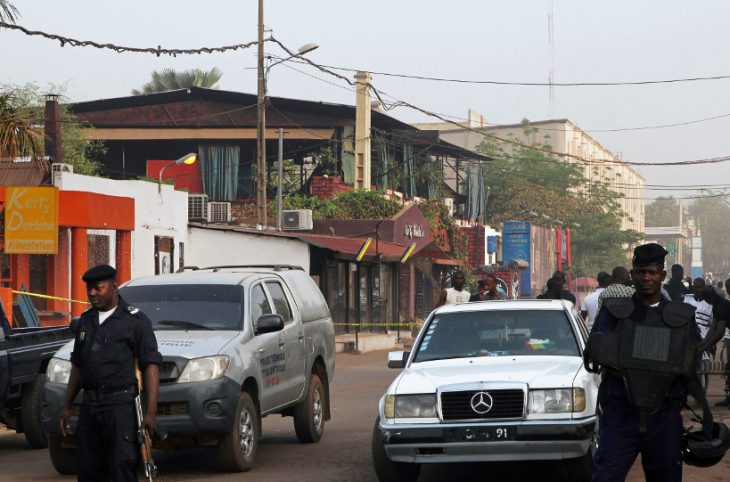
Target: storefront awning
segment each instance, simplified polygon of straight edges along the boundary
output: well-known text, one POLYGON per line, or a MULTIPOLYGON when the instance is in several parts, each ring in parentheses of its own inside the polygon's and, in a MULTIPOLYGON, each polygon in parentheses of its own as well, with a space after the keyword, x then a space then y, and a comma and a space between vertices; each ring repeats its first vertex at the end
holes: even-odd
MULTIPOLYGON (((301 234, 297 233, 297 237, 303 241, 313 246, 339 253, 345 258, 354 258, 367 238, 354 238, 337 236, 317 235, 301 234)), ((379 255, 384 261, 398 261, 404 253, 408 247, 387 242, 383 240, 376 242, 374 238, 366 253, 364 260, 373 261, 379 255)))

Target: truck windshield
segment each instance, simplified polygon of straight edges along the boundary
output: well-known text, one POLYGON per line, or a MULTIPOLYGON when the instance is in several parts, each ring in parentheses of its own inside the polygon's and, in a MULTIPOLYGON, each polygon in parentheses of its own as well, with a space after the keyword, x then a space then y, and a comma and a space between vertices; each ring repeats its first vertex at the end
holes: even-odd
POLYGON ((138 308, 151 319, 154 330, 240 330, 242 326, 243 302, 243 289, 237 285, 174 285, 140 286, 122 287, 119 292, 126 302, 138 308))
POLYGON ((442 359, 487 356, 539 356, 548 355, 579 356, 578 345, 569 319, 563 311, 551 310, 506 310, 500 311, 463 312, 437 315, 432 319, 422 340, 417 348, 417 353, 414 361, 419 362, 442 359))

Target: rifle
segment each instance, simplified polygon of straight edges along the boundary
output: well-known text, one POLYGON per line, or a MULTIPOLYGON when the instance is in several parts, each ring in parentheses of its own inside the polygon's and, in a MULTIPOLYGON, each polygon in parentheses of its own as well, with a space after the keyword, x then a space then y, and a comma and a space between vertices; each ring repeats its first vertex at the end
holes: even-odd
MULTIPOLYGON (((148 482, 154 482, 157 478, 157 468, 152 457, 152 443, 150 435, 144 424, 144 414, 142 406, 142 397, 143 381, 141 371, 136 363, 136 375, 138 387, 138 393, 135 398, 135 405, 138 431, 137 436, 145 477, 148 482)), ((162 429, 158 428, 159 435, 163 441, 167 434, 162 429)))

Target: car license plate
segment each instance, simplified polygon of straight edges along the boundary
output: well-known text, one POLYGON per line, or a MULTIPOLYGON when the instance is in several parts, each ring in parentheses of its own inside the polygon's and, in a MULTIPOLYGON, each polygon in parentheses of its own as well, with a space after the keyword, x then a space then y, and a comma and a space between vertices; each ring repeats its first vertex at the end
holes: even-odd
POLYGON ((505 427, 492 426, 488 427, 475 427, 447 429, 445 435, 447 442, 494 442, 514 440, 516 431, 514 427, 505 427))

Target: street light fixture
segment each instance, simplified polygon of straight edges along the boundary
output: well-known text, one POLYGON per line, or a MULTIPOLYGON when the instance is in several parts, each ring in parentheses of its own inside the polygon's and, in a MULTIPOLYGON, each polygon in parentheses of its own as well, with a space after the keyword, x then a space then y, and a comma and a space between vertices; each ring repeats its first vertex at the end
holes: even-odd
POLYGON ((168 168, 175 165, 191 165, 196 162, 198 157, 196 153, 189 153, 170 163, 166 165, 161 169, 159 173, 158 188, 158 193, 161 192, 161 185, 164 171, 168 168))

